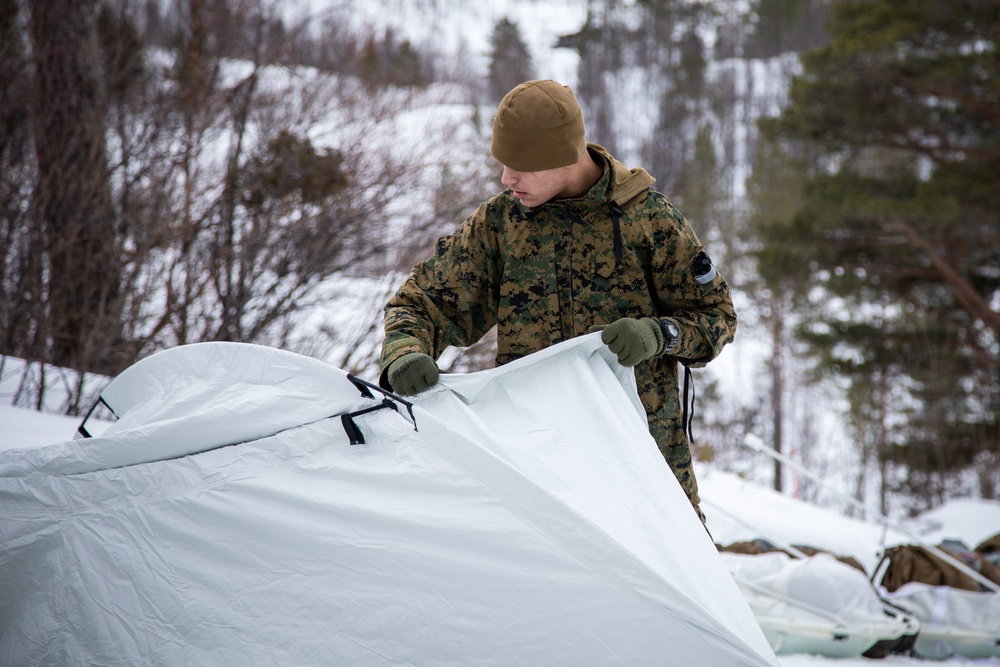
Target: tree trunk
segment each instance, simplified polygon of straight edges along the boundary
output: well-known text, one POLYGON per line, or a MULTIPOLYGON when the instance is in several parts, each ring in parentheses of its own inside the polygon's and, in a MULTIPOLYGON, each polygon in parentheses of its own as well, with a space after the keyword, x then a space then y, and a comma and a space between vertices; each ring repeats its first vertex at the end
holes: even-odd
POLYGON ((45 236, 48 259, 48 316, 52 351, 49 361, 61 366, 113 374, 120 370, 115 351, 123 336, 120 297, 121 260, 117 250, 104 133, 106 107, 99 49, 95 28, 98 3, 93 0, 50 0, 32 3, 32 34, 35 67, 33 96, 31 100, 38 171, 35 209, 45 236))
MULTIPOLYGON (((777 453, 781 454, 783 450, 783 397, 784 389, 782 364, 783 360, 783 335, 781 305, 778 296, 772 296, 770 300, 770 310, 773 350, 770 370, 772 377, 771 388, 773 447, 777 453)), ((783 487, 782 480, 783 474, 781 461, 775 457, 773 488, 780 493, 783 487)))

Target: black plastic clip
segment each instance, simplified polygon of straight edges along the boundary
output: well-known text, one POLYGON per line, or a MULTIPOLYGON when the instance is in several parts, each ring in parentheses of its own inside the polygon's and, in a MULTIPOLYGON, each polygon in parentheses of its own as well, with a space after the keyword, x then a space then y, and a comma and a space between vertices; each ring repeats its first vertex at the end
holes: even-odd
POLYGON ((98 407, 98 406, 103 404, 112 415, 117 419, 119 417, 105 400, 103 396, 99 396, 90 408, 84 417, 77 429, 77 432, 84 438, 92 438, 93 436, 86 427, 88 421, 98 407))
POLYGON ((383 395, 383 401, 378 405, 341 416, 342 423, 351 445, 365 444, 364 436, 354 421, 355 417, 375 411, 387 408, 391 408, 399 412, 398 402, 406 407, 409 418, 414 427, 414 431, 418 431, 412 403, 376 385, 351 374, 347 374, 348 378, 360 392, 363 397, 375 399, 374 391, 383 395))

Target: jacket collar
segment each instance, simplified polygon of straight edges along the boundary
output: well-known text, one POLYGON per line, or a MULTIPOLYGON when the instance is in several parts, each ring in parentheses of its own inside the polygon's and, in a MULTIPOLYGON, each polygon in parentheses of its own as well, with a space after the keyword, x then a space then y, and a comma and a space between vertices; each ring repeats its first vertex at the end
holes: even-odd
MULTIPOLYGON (((537 206, 534 210, 544 209, 551 206, 562 206, 568 204, 585 208, 613 204, 622 207, 654 184, 656 180, 641 168, 630 169, 616 159, 603 147, 594 143, 589 143, 588 148, 591 154, 603 168, 602 176, 598 180, 586 193, 577 198, 553 200, 537 206)), ((524 209, 529 212, 534 209, 524 209)))

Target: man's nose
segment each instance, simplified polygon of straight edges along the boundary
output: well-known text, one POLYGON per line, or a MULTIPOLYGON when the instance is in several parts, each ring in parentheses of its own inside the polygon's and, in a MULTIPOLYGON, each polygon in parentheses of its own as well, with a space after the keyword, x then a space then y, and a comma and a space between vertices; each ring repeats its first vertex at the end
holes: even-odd
POLYGON ((503 169, 501 180, 502 184, 507 185, 511 185, 517 181, 518 172, 515 171, 505 166, 503 169))

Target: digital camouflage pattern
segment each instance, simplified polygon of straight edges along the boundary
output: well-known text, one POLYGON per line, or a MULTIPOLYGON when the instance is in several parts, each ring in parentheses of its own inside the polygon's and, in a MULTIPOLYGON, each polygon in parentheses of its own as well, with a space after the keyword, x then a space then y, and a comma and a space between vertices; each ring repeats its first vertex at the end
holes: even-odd
POLYGON ((668 354, 639 364, 634 368, 640 399, 647 412, 649 428, 665 458, 703 521, 689 443, 682 427, 678 382, 678 361, 693 368, 705 365, 734 337, 737 321, 729 288, 721 274, 702 286, 695 278, 691 263, 703 248, 689 223, 663 195, 649 188, 655 180, 642 168, 630 170, 595 143, 588 145, 592 156, 604 165, 604 175, 582 198, 550 201, 527 210, 508 189, 487 201, 451 235, 438 240, 435 254, 417 266, 385 307, 381 385, 389 390, 385 370, 396 358, 411 352, 423 352, 437 359, 448 346, 470 346, 497 324, 498 344, 496 363, 500 365, 565 340, 588 333, 591 326, 610 323, 621 317, 669 317, 677 326, 680 338, 668 354))

